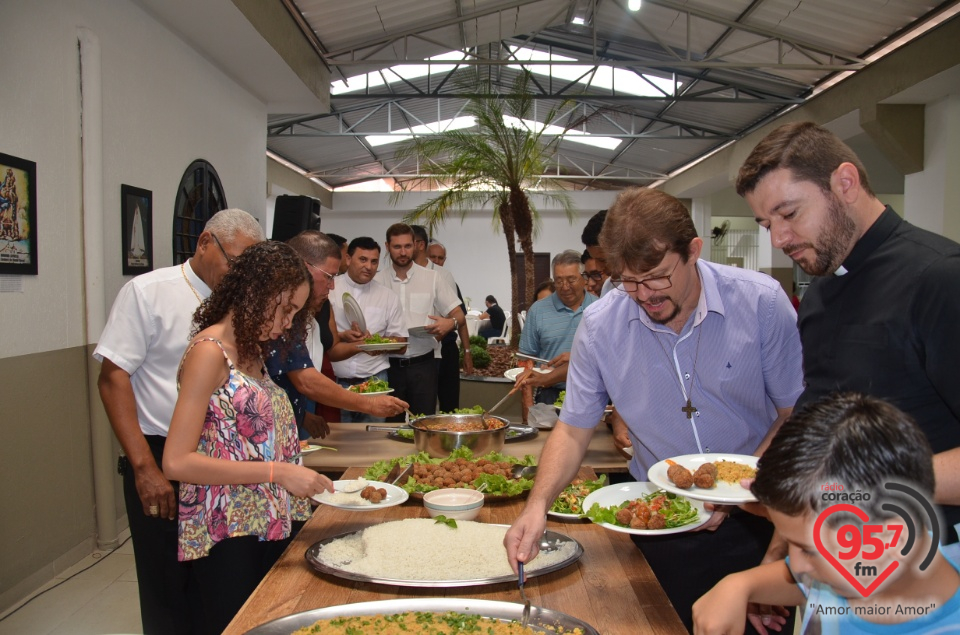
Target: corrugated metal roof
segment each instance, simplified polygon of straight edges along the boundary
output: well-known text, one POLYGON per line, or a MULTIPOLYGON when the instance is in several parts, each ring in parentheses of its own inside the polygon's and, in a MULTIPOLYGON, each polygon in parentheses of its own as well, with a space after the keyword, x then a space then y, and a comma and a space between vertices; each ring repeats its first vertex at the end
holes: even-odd
MULTIPOLYGON (((359 75, 372 68, 342 64, 346 56, 363 57, 385 67, 398 60, 414 61, 465 47, 478 56, 503 60, 508 53, 500 45, 532 48, 588 63, 609 62, 628 72, 675 80, 682 89, 676 98, 658 99, 632 96, 615 83, 614 91, 594 83, 590 87, 557 77, 536 76, 537 86, 551 96, 564 89, 589 117, 580 128, 594 134, 623 137, 613 151, 564 141, 556 167, 563 171, 597 174, 643 170, 659 175, 677 169, 809 96, 816 84, 941 7, 930 0, 646 0, 639 12, 631 14, 619 0, 598 1, 594 15, 588 0, 353 0, 348 6, 333 0, 289 0, 301 14, 326 52, 341 54, 329 57, 334 79, 359 75), (576 16, 588 21, 582 26, 568 22, 576 16)), ((269 149, 310 171, 320 172, 333 185, 378 176, 395 167, 393 144, 370 147, 361 136, 344 136, 346 132, 383 133, 456 116, 465 105, 463 79, 477 75, 475 67, 463 67, 451 77, 442 74, 371 87, 369 91, 332 96, 333 113, 279 128, 276 124, 293 120, 293 115, 270 116, 269 149)), ((505 66, 480 67, 480 74, 507 91, 519 71, 505 66)), ((539 117, 559 100, 543 98, 538 103, 539 117)), ((652 180, 637 178, 638 185, 652 180)))

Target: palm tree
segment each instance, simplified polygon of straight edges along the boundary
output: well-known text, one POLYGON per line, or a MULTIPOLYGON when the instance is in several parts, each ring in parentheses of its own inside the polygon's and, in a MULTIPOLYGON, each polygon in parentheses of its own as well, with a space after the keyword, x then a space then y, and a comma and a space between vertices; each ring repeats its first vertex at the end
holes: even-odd
MULTIPOLYGON (((476 121, 476 128, 444 131, 411 139, 400 146, 395 155, 399 159, 414 158, 449 187, 436 197, 418 206, 403 217, 405 222, 426 224, 431 231, 443 223, 452 212, 459 212, 461 218, 471 211, 477 211, 492 203, 494 229, 502 228, 506 239, 511 279, 513 346, 519 341, 519 273, 515 259, 517 239, 524 257, 525 304, 529 306, 534 293, 533 239, 539 228, 539 215, 526 190, 535 185, 556 152, 560 136, 544 138, 545 127, 555 121, 564 104, 552 108, 545 115, 543 124, 534 123, 534 97, 528 89, 530 71, 522 71, 509 94, 499 94, 489 85, 480 89, 480 95, 470 100, 464 111, 476 121)), ((572 201, 564 192, 543 192, 542 196, 559 204, 571 222, 575 217, 572 201)), ((401 190, 392 197, 395 202, 402 194, 401 190)))

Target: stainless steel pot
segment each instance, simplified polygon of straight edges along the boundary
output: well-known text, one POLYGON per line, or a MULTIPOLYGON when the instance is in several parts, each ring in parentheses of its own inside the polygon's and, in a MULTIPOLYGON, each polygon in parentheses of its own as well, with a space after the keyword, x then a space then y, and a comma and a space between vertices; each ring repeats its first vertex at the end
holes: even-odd
POLYGON ((476 457, 494 451, 502 451, 509 424, 507 419, 490 415, 485 417, 499 420, 504 424, 501 428, 489 430, 458 432, 430 429, 430 426, 478 421, 481 415, 465 414, 441 414, 425 416, 412 421, 410 425, 414 430, 414 441, 417 452, 424 451, 434 458, 446 458, 453 450, 464 446, 470 448, 476 457))

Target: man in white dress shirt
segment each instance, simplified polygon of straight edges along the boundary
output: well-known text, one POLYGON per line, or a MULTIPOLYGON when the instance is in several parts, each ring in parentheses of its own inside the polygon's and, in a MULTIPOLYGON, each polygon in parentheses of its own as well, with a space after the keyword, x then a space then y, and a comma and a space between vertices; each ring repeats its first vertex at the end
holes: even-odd
MULTIPOLYGON (((458 342, 458 334, 463 342, 469 342, 469 333, 465 318, 456 330, 446 335, 440 342, 440 347, 436 354, 439 411, 444 412, 451 412, 460 407, 460 362, 458 342)), ((415 244, 414 263, 436 272, 445 283, 452 287, 460 303, 460 309, 465 315, 466 309, 458 286, 452 273, 442 265, 446 258, 446 249, 438 243, 430 244, 425 227, 418 225, 412 225, 415 244), (428 245, 432 248, 438 245, 442 251, 443 257, 439 263, 434 258, 428 258, 428 245)), ((467 374, 473 374, 472 357, 468 344, 464 350, 464 369, 467 374)))
MULTIPOLYGON (((390 264, 376 274, 375 280, 391 289, 399 295, 409 333, 408 346, 404 354, 390 354, 389 382, 397 397, 408 402, 414 414, 432 414, 436 412, 437 390, 437 377, 435 351, 439 349, 439 341, 447 334, 466 322, 455 292, 439 278, 436 272, 417 265, 414 261, 415 247, 413 230, 407 224, 397 223, 387 228, 386 245, 391 260, 390 264)), ((392 417, 391 421, 401 422, 403 417, 392 417)))
MULTIPOLYGON (((374 376, 388 382, 389 358, 382 354, 371 354, 360 350, 357 345, 363 343, 365 337, 375 334, 400 340, 407 340, 407 330, 400 299, 392 290, 374 280, 380 260, 381 246, 371 237, 359 237, 352 240, 347 249, 347 271, 336 278, 337 292, 331 293, 330 298, 336 323, 335 344, 329 352, 338 382, 345 388, 365 381, 374 376), (366 331, 361 331, 347 316, 344 310, 343 296, 345 292, 350 294, 362 310, 366 331)), ((345 409, 341 413, 341 422, 381 422, 385 419, 345 409)))
POLYGON ((119 465, 123 477, 124 497, 133 544, 137 574, 143 632, 147 634, 186 633, 199 632, 201 625, 195 593, 188 592, 189 564, 178 562, 177 483, 167 480, 159 467, 178 391, 176 377, 179 363, 190 340, 194 312, 225 274, 235 259, 249 246, 264 239, 263 231, 255 218, 240 209, 221 210, 208 221, 197 240, 196 254, 183 264, 154 270, 128 281, 118 294, 93 356, 102 363, 97 385, 107 416, 124 452, 119 465))

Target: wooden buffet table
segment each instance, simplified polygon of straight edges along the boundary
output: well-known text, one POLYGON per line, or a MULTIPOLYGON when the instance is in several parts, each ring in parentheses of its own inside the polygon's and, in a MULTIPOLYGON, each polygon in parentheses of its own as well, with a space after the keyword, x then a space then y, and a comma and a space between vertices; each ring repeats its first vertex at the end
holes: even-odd
MULTIPOLYGON (((586 521, 557 522, 550 519, 547 527, 579 540, 585 552, 579 562, 559 571, 530 579, 526 586, 527 594, 535 605, 563 612, 585 621, 604 635, 631 635, 642 634, 679 635, 687 632, 640 552, 627 534, 607 530, 586 521)), ((351 512, 321 505, 223 633, 239 635, 265 622, 294 613, 335 605, 399 598, 437 597, 461 597, 521 603, 516 582, 471 587, 435 588, 400 587, 356 582, 316 573, 305 560, 304 553, 315 542, 333 536, 362 529, 381 522, 429 516, 420 501, 412 498, 403 504, 376 512, 351 512)), ((523 508, 524 499, 485 504, 477 520, 481 522, 510 524, 523 508)), ((357 478, 364 471, 360 468, 349 468, 344 478, 357 478)), ((593 469, 585 467, 580 470, 580 477, 595 478, 593 469)), ((403 548, 431 549, 430 545, 408 545, 403 548)))
MULTIPOLYGON (((368 466, 379 460, 407 455, 415 452, 414 445, 388 438, 386 432, 366 432, 365 424, 351 423, 330 423, 331 433, 324 439, 317 439, 316 443, 337 448, 337 450, 320 450, 304 455, 304 465, 322 472, 338 472, 352 466, 368 466)), ((606 425, 602 424, 596 428, 582 464, 592 466, 596 472, 627 472, 628 459, 617 451, 613 444, 612 433, 606 425)), ((503 453, 519 457, 529 454, 539 457, 541 449, 550 434, 550 430, 541 430, 535 439, 505 443, 503 453)))

